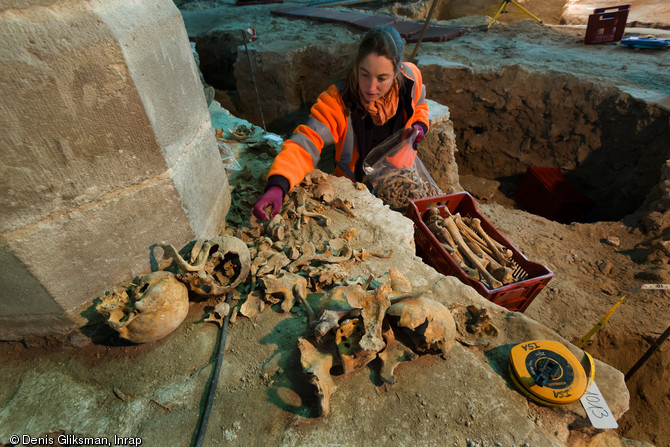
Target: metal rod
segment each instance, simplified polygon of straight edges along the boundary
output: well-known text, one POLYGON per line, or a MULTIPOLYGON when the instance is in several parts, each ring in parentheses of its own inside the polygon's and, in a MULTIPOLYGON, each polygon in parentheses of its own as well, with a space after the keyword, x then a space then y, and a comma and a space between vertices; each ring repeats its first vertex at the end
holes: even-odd
MULTIPOLYGON (((227 335, 228 325, 230 318, 230 311, 224 318, 222 327, 219 331, 217 354, 217 356, 212 378, 209 388, 207 391, 207 398, 205 406, 197 427, 197 433, 194 445, 196 447, 202 446, 206 432, 209 417, 212 407, 218 383, 222 361, 224 354, 227 335)), ((232 294, 228 293, 226 300, 226 303, 230 304, 232 294)))
POLYGON ((631 369, 625 374, 625 381, 627 382, 633 375, 660 346, 668 337, 670 334, 670 325, 665 331, 652 345, 631 369))
POLYGON ((423 27, 418 40, 414 48, 409 60, 413 62, 417 53, 420 44, 423 38, 427 28, 429 24, 430 19, 435 8, 439 0, 433 0, 429 11, 423 27))
POLYGON ((248 65, 251 75, 257 99, 260 114, 262 123, 263 130, 267 131, 262 110, 261 102, 260 97, 255 79, 254 72, 251 63, 250 56, 247 44, 247 34, 245 30, 241 29, 243 37, 246 54, 248 65))

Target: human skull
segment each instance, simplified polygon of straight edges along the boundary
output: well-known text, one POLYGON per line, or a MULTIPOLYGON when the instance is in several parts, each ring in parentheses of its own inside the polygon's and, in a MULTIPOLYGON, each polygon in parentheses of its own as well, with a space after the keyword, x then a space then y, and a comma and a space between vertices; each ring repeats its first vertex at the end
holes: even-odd
POLYGON ((185 318, 188 312, 188 291, 185 285, 178 281, 171 272, 159 271, 137 277, 137 281, 126 290, 115 290, 101 300, 95 309, 106 315, 108 325, 118 332, 121 337, 135 343, 145 343, 155 341, 164 337, 176 329, 185 318))
POLYGON ((229 236, 220 236, 208 241, 212 251, 209 255, 203 269, 196 271, 190 271, 178 276, 180 280, 187 283, 191 291, 203 296, 220 296, 232 290, 247 278, 251 267, 251 255, 248 247, 242 240, 229 236))
POLYGON ((439 350, 445 358, 457 335, 456 325, 453 317, 448 308, 439 302, 427 298, 417 297, 394 303, 387 311, 388 315, 394 317, 391 323, 405 329, 414 350, 420 352, 439 350))

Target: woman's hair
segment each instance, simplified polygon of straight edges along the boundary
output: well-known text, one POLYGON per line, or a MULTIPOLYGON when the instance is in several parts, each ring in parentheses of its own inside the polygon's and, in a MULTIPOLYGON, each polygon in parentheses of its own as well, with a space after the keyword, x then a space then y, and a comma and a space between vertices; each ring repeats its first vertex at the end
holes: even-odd
MULTIPOLYGON (((397 30, 388 26, 378 26, 369 30, 364 36, 360 44, 356 58, 345 71, 343 76, 345 85, 342 94, 347 106, 354 104, 358 97, 358 88, 359 83, 358 74, 361 61, 371 53, 386 57, 392 62, 395 74, 399 73, 402 65, 404 44, 400 35, 397 30)), ((402 85, 403 77, 398 75, 398 82, 402 85)))

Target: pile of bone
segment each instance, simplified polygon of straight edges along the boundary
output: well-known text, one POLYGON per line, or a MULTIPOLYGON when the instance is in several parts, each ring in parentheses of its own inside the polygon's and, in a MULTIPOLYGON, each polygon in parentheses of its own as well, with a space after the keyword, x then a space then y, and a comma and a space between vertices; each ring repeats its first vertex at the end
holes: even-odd
POLYGON ((331 286, 347 283, 349 276, 347 271, 353 264, 367 259, 371 256, 382 257, 389 257, 391 253, 372 253, 363 249, 355 250, 350 247, 348 240, 355 235, 355 231, 350 230, 317 249, 312 242, 307 242, 298 247, 295 241, 286 245, 286 250, 277 250, 277 245, 265 241, 256 249, 251 248, 254 254, 251 266, 251 291, 239 309, 239 313, 246 317, 251 318, 271 305, 279 304, 282 312, 290 312, 297 299, 301 300, 305 299, 308 291, 319 291, 331 286))
POLYGON ((438 208, 432 207, 427 210, 423 217, 424 222, 449 254, 469 277, 482 282, 490 289, 494 289, 526 279, 528 275, 512 258, 513 254, 512 250, 493 239, 484 231, 478 218, 463 217, 459 214, 451 214, 445 206, 444 209, 447 215, 442 217, 438 208))
POLYGON ((380 377, 387 384, 395 383, 394 370, 399 363, 416 359, 419 354, 438 352, 445 358, 457 335, 456 323, 449 310, 440 303, 420 296, 423 292, 411 293, 411 285, 396 269, 389 270, 389 280, 373 290, 368 290, 371 279, 364 284, 352 284, 333 288, 319 301, 315 312, 306 300, 302 300, 310 318, 308 337, 298 339, 302 367, 316 389, 321 417, 330 412, 330 398, 336 388, 331 375, 333 368, 339 366, 344 375, 365 367, 377 358, 381 359, 380 377))
POLYGON ((438 196, 442 194, 430 178, 425 178, 419 174, 419 170, 412 168, 405 168, 399 171, 394 169, 387 172, 373 179, 369 179, 369 184, 373 188, 375 196, 379 198, 392 209, 398 211, 404 211, 409 202, 413 200, 428 197, 438 196))
MULTIPOLYGON (((219 236, 209 240, 196 241, 190 251, 190 260, 185 260, 174 246, 164 243, 155 244, 163 250, 163 259, 172 259, 178 274, 162 271, 140 276, 129 286, 115 288, 102 297, 96 308, 106 319, 107 323, 124 339, 137 343, 152 342, 164 337, 177 328, 186 317, 190 292, 201 297, 218 299, 215 309, 206 320, 222 324, 224 316, 229 314, 229 307, 223 300, 230 292, 234 305, 240 296, 238 285, 248 286, 246 280, 251 271, 253 278, 251 289, 255 287, 258 279, 267 275, 260 283, 262 288, 252 292, 243 309, 250 316, 266 302, 272 304, 278 302, 277 296, 289 296, 288 290, 299 289, 307 277, 316 289, 347 278, 346 269, 355 262, 374 256, 389 257, 389 253, 377 254, 361 250, 351 250, 346 241, 356 233, 346 234, 332 241, 319 253, 312 244, 302 244, 299 251, 297 241, 284 238, 293 227, 298 229, 308 220, 315 220, 321 225, 327 226, 330 219, 321 213, 328 207, 337 209, 348 217, 354 217, 350 203, 334 197, 336 191, 326 182, 328 175, 316 170, 297 188, 284 208, 284 214, 276 216, 267 226, 260 224, 239 233, 241 238, 229 236, 219 236), (253 246, 253 263, 248 243, 253 246), (300 269, 302 276, 295 274, 300 269)), ((293 299, 286 299, 282 309, 291 309, 293 299)), ((238 312, 239 306, 234 306, 234 312, 238 312)))
MULTIPOLYGON (((252 221, 252 227, 239 229, 238 236, 249 244, 252 260, 250 270, 250 292, 239 308, 239 315, 251 318, 274 304, 283 312, 288 313, 297 305, 306 312, 309 324, 307 336, 298 340, 302 366, 316 390, 320 415, 324 416, 330 412, 330 397, 336 389, 330 370, 340 370, 343 375, 364 367, 379 356, 381 365, 380 376, 388 384, 395 382, 394 370, 400 362, 412 360, 422 353, 435 352, 447 355, 457 331, 450 311, 440 303, 420 296, 423 292, 412 292, 410 283, 397 270, 390 270, 387 283, 381 284, 371 278, 352 277, 349 272, 351 266, 373 258, 389 258, 393 252, 376 253, 355 246, 356 230, 351 228, 334 237, 327 237, 332 231, 333 210, 342 214, 345 219, 355 218, 351 204, 335 196, 336 192, 328 182, 329 176, 315 170, 288 195, 279 214, 265 224, 252 221), (322 294, 317 303, 310 294, 311 304, 307 300, 308 293, 322 294), (312 240, 305 242, 306 234, 312 240)), ((237 317, 235 306, 232 311, 231 322, 237 317)))
POLYGON ((137 343, 155 341, 177 328, 188 313, 188 292, 220 301, 206 320, 222 324, 227 315, 233 323, 238 315, 251 318, 274 304, 287 315, 295 306, 304 309, 308 322, 307 335, 297 340, 302 368, 315 388, 320 416, 330 412, 330 399, 336 388, 330 371, 347 374, 365 367, 379 357, 379 376, 387 385, 395 382, 394 370, 401 362, 410 361, 425 353, 439 353, 445 358, 455 340, 464 341, 458 335, 461 321, 487 330, 468 330, 475 335, 468 335, 470 344, 486 343, 497 334, 480 310, 475 313, 455 310, 458 322, 445 305, 421 296, 426 292, 413 292, 410 282, 394 269, 389 270, 386 282, 377 281, 373 278, 351 277, 347 270, 354 264, 367 261, 372 257, 390 257, 392 252, 376 253, 353 246, 357 231, 352 228, 333 238, 330 220, 323 212, 337 210, 348 220, 354 217, 350 204, 336 197, 327 175, 317 172, 311 175, 287 197, 281 213, 267 223, 251 221, 251 228, 240 228, 237 237, 223 236, 195 243, 190 252, 190 260, 184 259, 171 244, 160 243, 164 258, 172 259, 179 274, 162 271, 146 275, 130 287, 108 295, 98 306, 98 310, 108 316, 108 324, 117 330, 122 337, 137 343), (223 300, 223 296, 231 296, 232 309, 223 300), (307 236, 316 242, 304 242, 307 236))
MULTIPOLYGON (((366 261, 372 257, 389 258, 393 251, 378 253, 361 248, 353 248, 352 243, 357 231, 351 228, 334 237, 316 245, 311 241, 305 241, 300 232, 305 226, 313 225, 323 229, 323 234, 332 234, 332 220, 324 213, 333 209, 347 218, 355 218, 351 203, 336 196, 336 191, 328 181, 330 176, 316 169, 306 176, 302 183, 294 188, 284 201, 281 212, 265 223, 252 220, 250 228, 241 228, 237 235, 249 245, 252 261, 250 266, 251 292, 239 310, 241 315, 251 318, 267 306, 279 304, 283 312, 288 312, 293 306, 297 298, 305 298, 307 290, 318 291, 328 287, 346 284, 349 277, 348 270, 357 262, 366 261)), ((312 238, 312 227, 307 227, 312 238)))

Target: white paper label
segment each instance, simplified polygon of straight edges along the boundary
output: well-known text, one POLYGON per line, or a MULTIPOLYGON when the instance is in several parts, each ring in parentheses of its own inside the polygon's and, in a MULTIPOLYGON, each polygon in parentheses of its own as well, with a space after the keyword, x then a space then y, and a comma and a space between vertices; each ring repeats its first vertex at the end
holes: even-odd
POLYGON ((579 399, 586 412, 592 425, 598 429, 614 429, 618 428, 618 423, 614 418, 606 402, 594 380, 587 392, 579 399))

